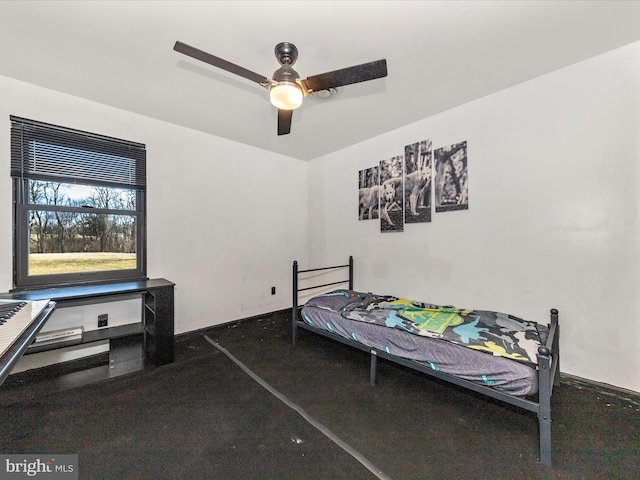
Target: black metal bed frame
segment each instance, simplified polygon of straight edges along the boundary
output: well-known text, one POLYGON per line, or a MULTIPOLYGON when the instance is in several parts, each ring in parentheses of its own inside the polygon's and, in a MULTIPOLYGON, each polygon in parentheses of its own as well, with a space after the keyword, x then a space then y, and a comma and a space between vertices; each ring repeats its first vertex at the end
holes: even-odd
POLYGON ((407 367, 529 411, 536 413, 539 421, 539 462, 551 468, 551 399, 553 387, 560 384, 559 328, 558 310, 551 308, 550 315, 549 334, 546 345, 538 347, 538 401, 525 397, 517 397, 449 374, 434 370, 427 366, 418 362, 395 356, 333 333, 312 326, 301 320, 300 313, 302 306, 297 305, 299 292, 340 284, 348 284, 348 289, 353 290, 353 257, 350 255, 348 264, 303 270, 299 270, 297 261, 293 261, 292 341, 294 348, 298 341, 298 328, 304 329, 353 347, 370 353, 370 384, 375 386, 377 361, 378 357, 407 367), (349 278, 328 283, 299 288, 299 275, 304 273, 348 268, 349 278))

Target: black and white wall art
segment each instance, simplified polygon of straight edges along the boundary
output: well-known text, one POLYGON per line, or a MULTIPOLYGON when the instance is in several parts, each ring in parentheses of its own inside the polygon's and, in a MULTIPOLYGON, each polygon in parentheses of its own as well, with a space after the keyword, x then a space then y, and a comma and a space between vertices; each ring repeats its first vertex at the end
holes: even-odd
POLYGON ((404 228, 404 217, 403 172, 403 156, 399 155, 391 158, 380 161, 380 220, 381 232, 402 232, 404 228))
POLYGON ((435 208, 436 212, 441 212, 468 209, 468 181, 467 158, 467 141, 450 145, 446 147, 440 148, 434 151, 435 174, 434 178, 435 188, 435 208))
POLYGON ((359 220, 364 220, 379 219, 379 167, 375 166, 364 170, 359 170, 359 220))
POLYGON ((404 155, 399 155, 380 161, 379 165, 358 171, 359 207, 359 220, 380 219, 380 232, 403 232, 405 224, 427 223, 432 221, 432 202, 435 206, 435 212, 442 212, 468 209, 468 186, 467 141, 461 142, 435 149, 431 138, 404 146, 404 155))
POLYGON ((404 208, 405 212, 404 217, 405 223, 422 223, 431 221, 432 161, 432 140, 423 140, 423 141, 405 146, 404 157, 404 208))

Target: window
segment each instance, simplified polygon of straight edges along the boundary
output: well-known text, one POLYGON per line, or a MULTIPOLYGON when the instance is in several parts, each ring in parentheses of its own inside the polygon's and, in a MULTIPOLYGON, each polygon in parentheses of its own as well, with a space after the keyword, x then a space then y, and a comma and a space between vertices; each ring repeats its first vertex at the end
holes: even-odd
POLYGON ((146 278, 146 150, 143 144, 126 141, 11 116, 11 175, 13 179, 14 221, 14 288, 24 288, 146 278))

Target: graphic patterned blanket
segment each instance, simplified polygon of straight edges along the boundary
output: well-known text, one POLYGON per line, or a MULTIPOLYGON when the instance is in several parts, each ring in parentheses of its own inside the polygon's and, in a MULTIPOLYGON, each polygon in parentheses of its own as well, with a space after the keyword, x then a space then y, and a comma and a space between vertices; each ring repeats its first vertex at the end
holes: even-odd
POLYGON ((446 306, 440 306, 391 296, 377 295, 349 290, 338 290, 312 298, 306 305, 338 311, 344 318, 400 329, 412 334, 437 338, 495 355, 509 358, 533 366, 537 365, 537 348, 544 344, 541 332, 542 326, 534 322, 524 320, 514 316, 498 312, 463 309, 446 306))

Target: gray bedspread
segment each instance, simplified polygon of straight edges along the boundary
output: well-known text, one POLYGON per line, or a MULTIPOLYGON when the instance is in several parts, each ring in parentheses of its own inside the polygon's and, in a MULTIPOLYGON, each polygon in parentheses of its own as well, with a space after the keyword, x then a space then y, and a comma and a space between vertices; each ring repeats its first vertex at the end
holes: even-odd
MULTIPOLYGON (((505 357, 470 348, 438 338, 412 334, 397 328, 390 328, 379 324, 345 318, 354 315, 344 315, 346 310, 352 312, 353 308, 343 296, 338 295, 324 294, 321 302, 317 298, 309 300, 302 310, 302 318, 308 324, 358 342, 370 347, 390 354, 419 362, 433 369, 475 382, 515 396, 526 396, 536 394, 538 389, 537 370, 534 366, 505 357)), ((541 326, 541 330, 547 329, 541 326)))

